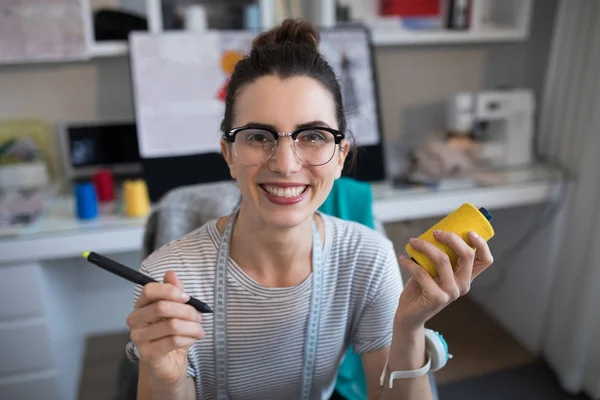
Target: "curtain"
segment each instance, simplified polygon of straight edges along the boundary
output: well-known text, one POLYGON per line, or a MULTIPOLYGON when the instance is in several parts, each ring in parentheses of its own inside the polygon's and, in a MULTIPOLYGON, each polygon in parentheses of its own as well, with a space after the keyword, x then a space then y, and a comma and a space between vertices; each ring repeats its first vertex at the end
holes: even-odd
POLYGON ((566 218, 563 227, 552 299, 545 317, 545 329, 542 348, 543 355, 555 372, 563 388, 570 393, 584 392, 594 399, 600 399, 600 156, 600 0, 561 0, 558 10, 541 107, 537 148, 541 155, 564 166, 574 178, 564 210, 566 218))

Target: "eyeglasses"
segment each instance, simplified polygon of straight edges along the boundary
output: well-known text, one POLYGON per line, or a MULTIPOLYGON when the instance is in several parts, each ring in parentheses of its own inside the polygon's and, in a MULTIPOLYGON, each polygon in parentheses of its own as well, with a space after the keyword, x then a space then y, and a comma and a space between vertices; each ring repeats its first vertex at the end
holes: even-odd
POLYGON ((336 147, 345 137, 344 133, 328 127, 317 126, 300 128, 292 132, 277 132, 270 127, 255 125, 248 125, 232 129, 224 135, 225 139, 233 144, 234 155, 244 164, 251 166, 265 164, 273 155, 280 137, 289 136, 292 140, 292 146, 294 154, 301 162, 313 166, 318 166, 326 164, 334 157, 336 147))

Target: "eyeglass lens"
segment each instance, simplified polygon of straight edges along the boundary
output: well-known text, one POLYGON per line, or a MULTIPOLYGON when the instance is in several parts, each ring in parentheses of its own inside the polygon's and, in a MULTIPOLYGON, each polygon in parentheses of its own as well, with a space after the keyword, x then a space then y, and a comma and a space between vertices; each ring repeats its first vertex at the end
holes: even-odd
MULTIPOLYGON (((313 129, 301 131, 293 142, 293 151, 301 162, 314 166, 326 164, 332 159, 335 152, 335 136, 330 132, 325 130, 313 129)), ((258 165, 267 162, 273 154, 277 145, 277 141, 274 138, 271 132, 265 130, 253 128, 249 128, 238 132, 235 139, 234 146, 235 154, 242 163, 249 165, 258 165)), ((278 140, 282 141, 283 137, 278 140)))

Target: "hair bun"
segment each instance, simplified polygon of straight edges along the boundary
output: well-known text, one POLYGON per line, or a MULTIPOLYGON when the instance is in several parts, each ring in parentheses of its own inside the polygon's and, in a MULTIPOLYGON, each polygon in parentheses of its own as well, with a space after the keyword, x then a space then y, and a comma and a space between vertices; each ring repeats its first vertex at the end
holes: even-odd
POLYGON ((254 51, 257 47, 289 43, 309 46, 317 53, 320 40, 320 36, 318 31, 312 23, 297 19, 286 19, 279 26, 258 35, 253 41, 252 48, 254 51))

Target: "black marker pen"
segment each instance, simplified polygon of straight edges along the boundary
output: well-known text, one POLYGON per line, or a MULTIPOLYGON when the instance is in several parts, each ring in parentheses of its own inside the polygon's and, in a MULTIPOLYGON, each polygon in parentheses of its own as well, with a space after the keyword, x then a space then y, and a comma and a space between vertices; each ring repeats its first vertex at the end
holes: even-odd
MULTIPOLYGON (((108 258, 93 252, 85 251, 82 254, 83 258, 105 270, 123 278, 133 283, 138 284, 143 286, 149 283, 159 283, 150 277, 108 258)), ((197 310, 202 313, 213 313, 212 309, 206 304, 190 296, 190 299, 185 303, 193 306, 197 310)))

